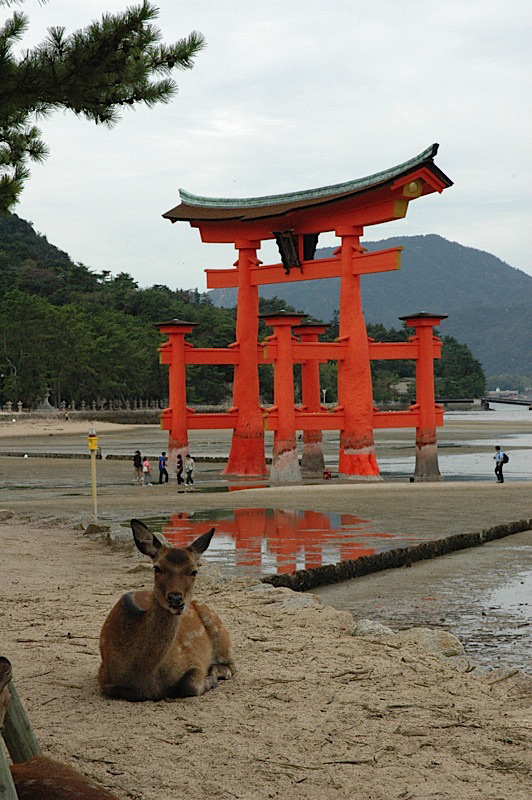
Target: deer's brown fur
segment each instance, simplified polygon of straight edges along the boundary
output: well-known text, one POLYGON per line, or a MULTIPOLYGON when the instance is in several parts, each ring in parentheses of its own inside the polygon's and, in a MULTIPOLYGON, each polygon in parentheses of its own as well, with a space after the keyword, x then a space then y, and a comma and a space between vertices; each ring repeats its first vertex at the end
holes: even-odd
POLYGON ((5 714, 10 701, 9 683, 12 677, 12 669, 11 664, 7 658, 0 656, 0 729, 3 727, 5 714))
POLYGON ((12 765, 10 768, 19 800, 75 800, 118 800, 115 795, 74 770, 66 765, 43 756, 39 755, 24 763, 12 765))
MULTIPOLYGON (((19 800, 86 800, 117 800, 116 796, 66 765, 48 758, 42 755, 38 755, 25 762, 11 765, 10 769, 17 794, 19 800)), ((12 675, 11 663, 5 658, 0 656, 0 729, 3 725, 6 711, 10 701, 9 681, 12 675)))
POLYGON ((99 673, 99 684, 104 694, 133 701, 157 700, 167 697, 197 696, 216 686, 218 679, 230 678, 234 672, 229 634, 218 616, 206 606, 191 600, 200 556, 210 544, 214 528, 197 539, 187 548, 173 548, 164 544, 140 521, 132 520, 131 525, 135 542, 140 551, 152 559, 154 568, 154 586, 152 591, 131 592, 123 595, 111 611, 103 626, 100 638, 100 647, 102 662, 99 673))

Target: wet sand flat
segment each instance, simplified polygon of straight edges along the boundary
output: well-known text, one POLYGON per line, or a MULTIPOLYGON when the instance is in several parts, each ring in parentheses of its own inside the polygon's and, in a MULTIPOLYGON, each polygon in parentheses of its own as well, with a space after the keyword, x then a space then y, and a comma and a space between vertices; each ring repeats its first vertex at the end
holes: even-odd
MULTIPOLYGON (((100 438, 100 444, 104 453, 132 453, 138 447, 144 452, 153 455, 167 448, 168 434, 157 425, 135 425, 72 419, 65 421, 59 418, 40 419, 26 415, 7 415, 0 413, 0 452, 11 449, 20 450, 26 447, 30 451, 68 451, 78 453, 87 452, 87 437, 89 428, 94 426, 100 438)), ((472 413, 470 417, 464 420, 462 415, 446 415, 444 427, 438 429, 438 442, 443 451, 457 443, 463 443, 472 438, 486 441, 479 446, 483 450, 504 442, 506 438, 518 434, 532 435, 532 412, 519 419, 510 419, 502 415, 498 418, 485 417, 480 413, 472 413)), ((196 455, 218 455, 223 459, 227 457, 231 441, 231 432, 220 430, 189 431, 191 451, 196 455)), ((385 456, 397 451, 398 446, 407 453, 414 453, 415 433, 413 429, 375 430, 375 440, 378 455, 385 456)), ((325 432, 323 438, 325 455, 333 460, 337 453, 339 437, 337 432, 325 432)), ((273 438, 271 432, 266 432, 265 438, 267 453, 271 448, 273 438)))
MULTIPOLYGON (((99 488, 99 515, 102 520, 127 520, 134 516, 170 515, 177 512, 213 508, 247 508, 270 507, 341 512, 357 515, 371 521, 382 530, 394 533, 409 533, 429 538, 476 530, 532 516, 532 484, 525 482, 498 484, 494 481, 421 483, 391 482, 275 487, 216 493, 193 491, 178 494, 176 484, 140 486, 132 485, 129 463, 119 461, 99 461, 97 465, 99 488)), ((30 516, 55 515, 89 518, 92 512, 89 462, 71 459, 0 458, 0 505, 30 516)), ((201 471, 197 485, 201 487, 201 471)))
POLYGON ((490 667, 511 666, 531 671, 532 664, 532 530, 487 543, 480 547, 449 554, 433 560, 414 563, 409 569, 395 569, 312 590, 327 604, 354 614, 355 618, 369 618, 397 630, 420 626, 444 628, 461 639, 469 656, 480 663, 490 667))

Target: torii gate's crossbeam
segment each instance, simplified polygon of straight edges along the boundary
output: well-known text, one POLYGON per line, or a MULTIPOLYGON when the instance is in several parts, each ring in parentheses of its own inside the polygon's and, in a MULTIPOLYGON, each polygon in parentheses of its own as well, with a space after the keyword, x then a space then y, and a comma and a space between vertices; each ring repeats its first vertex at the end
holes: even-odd
MULTIPOLYGON (((341 276, 341 259, 337 257, 303 261, 301 270, 292 270, 287 280, 286 272, 282 264, 251 267, 250 272, 250 278, 251 284, 256 286, 289 282, 332 278, 341 276)), ((385 250, 361 254, 352 259, 352 274, 360 275, 399 270, 402 246, 385 250)), ((238 286, 238 269, 218 269, 214 270, 206 269, 207 283, 207 289, 233 288, 238 286)))

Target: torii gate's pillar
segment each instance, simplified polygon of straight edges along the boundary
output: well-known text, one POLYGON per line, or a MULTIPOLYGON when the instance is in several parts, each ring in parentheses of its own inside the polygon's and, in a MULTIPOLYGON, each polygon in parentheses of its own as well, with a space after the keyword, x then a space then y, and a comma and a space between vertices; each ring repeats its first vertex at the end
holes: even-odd
MULTIPOLYGON (((319 365, 318 360, 309 360, 301 364, 302 380, 302 402, 308 412, 321 412, 320 378, 319 365)), ((321 430, 309 430, 303 432, 303 447, 301 468, 304 472, 322 475, 325 466, 323 452, 321 430)), ((298 327, 297 332, 300 336, 302 342, 317 342, 319 334, 325 332, 327 326, 314 324, 305 324, 298 327)))
POLYGON ((257 345, 258 335, 258 287, 251 285, 250 269, 257 264, 257 250, 260 245, 259 241, 235 241, 235 247, 240 251, 237 263, 238 273, 238 289, 236 331, 236 340, 239 356, 239 362, 235 368, 233 388, 233 402, 238 411, 237 423, 234 430, 231 449, 227 464, 222 474, 242 477, 268 475, 264 452, 264 425, 260 405, 257 345))
POLYGON ((275 432, 270 480, 277 483, 301 482, 301 475, 296 442, 296 420, 294 398, 294 387, 292 337, 292 326, 299 324, 304 315, 285 312, 276 314, 261 314, 267 325, 273 326, 274 332, 271 341, 276 343, 277 351, 274 367, 274 405, 277 409, 277 428, 275 432))
POLYGON ((168 456, 170 466, 174 471, 178 453, 184 459, 189 450, 187 420, 186 393, 186 384, 185 335, 192 333, 198 323, 190 323, 175 319, 158 325, 162 334, 168 334, 169 341, 160 348, 161 362, 169 364, 169 411, 170 415, 169 426, 165 419, 169 412, 163 412, 162 423, 165 429, 169 428, 168 456))
POLYGON ((363 317, 359 274, 354 274, 354 257, 360 246, 359 239, 364 229, 352 226, 336 230, 336 234, 341 237, 341 270, 339 340, 346 343, 345 359, 338 362, 338 404, 343 407, 344 427, 340 434, 339 476, 361 480, 381 480, 375 453, 373 433, 373 403, 369 351, 366 327, 363 317))
POLYGON ((416 430, 416 458, 414 476, 414 481, 438 481, 443 479, 439 470, 437 448, 433 348, 434 339, 433 328, 438 326, 447 315, 431 315, 425 312, 408 317, 399 317, 410 327, 415 328, 416 334, 413 339, 418 345, 418 356, 416 360, 416 404, 418 408, 419 424, 416 430))

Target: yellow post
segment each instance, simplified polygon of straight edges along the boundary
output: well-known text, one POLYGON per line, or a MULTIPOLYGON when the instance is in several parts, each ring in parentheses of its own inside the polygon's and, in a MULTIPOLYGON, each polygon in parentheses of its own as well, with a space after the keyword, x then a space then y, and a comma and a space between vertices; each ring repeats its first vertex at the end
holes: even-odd
POLYGON ((97 494, 96 471, 96 454, 98 447, 98 439, 94 428, 89 430, 88 445, 90 453, 91 463, 92 501, 93 499, 93 516, 94 522, 97 522, 97 494))

